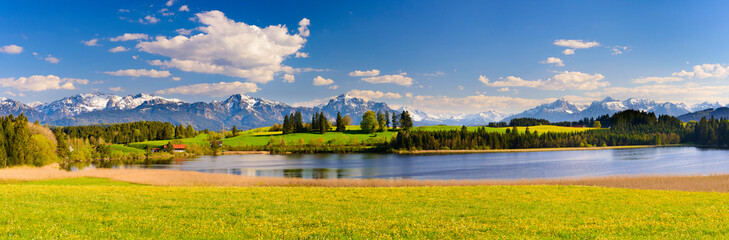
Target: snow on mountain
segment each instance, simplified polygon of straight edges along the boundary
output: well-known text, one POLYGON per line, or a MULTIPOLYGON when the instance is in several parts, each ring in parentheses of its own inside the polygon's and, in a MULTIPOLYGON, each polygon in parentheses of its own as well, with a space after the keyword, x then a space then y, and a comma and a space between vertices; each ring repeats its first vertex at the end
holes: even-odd
POLYGON ((79 94, 59 100, 36 106, 35 109, 53 119, 57 119, 75 116, 83 113, 102 110, 119 110, 132 109, 137 107, 148 101, 154 101, 166 103, 178 103, 182 101, 175 99, 166 99, 158 96, 154 96, 147 94, 139 94, 122 97, 111 94, 95 93, 79 94))
POLYGON ((168 99, 161 97, 148 94, 139 94, 135 95, 131 95, 124 97, 114 96, 110 97, 106 107, 104 109, 122 110, 127 109, 132 109, 137 107, 148 101, 154 102, 156 104, 181 103, 182 101, 178 99, 168 99))
POLYGON ((707 102, 702 102, 704 103, 701 103, 693 105, 690 107, 691 111, 699 111, 709 109, 714 109, 722 107, 725 107, 718 102, 711 103, 707 102))
POLYGON ((396 112, 408 111, 415 125, 419 126, 428 125, 437 125, 441 124, 448 125, 463 125, 472 126, 485 125, 491 122, 498 122, 510 115, 496 111, 489 111, 471 114, 462 113, 458 114, 438 113, 428 113, 414 108, 410 106, 404 106, 397 109, 396 112))
POLYGON ((507 122, 512 119, 517 118, 540 118, 545 119, 556 122, 561 121, 569 121, 574 120, 575 116, 576 115, 583 111, 584 106, 578 105, 571 103, 565 99, 561 98, 551 103, 543 104, 531 109, 525 111, 521 113, 514 115, 508 117, 502 120, 507 122))

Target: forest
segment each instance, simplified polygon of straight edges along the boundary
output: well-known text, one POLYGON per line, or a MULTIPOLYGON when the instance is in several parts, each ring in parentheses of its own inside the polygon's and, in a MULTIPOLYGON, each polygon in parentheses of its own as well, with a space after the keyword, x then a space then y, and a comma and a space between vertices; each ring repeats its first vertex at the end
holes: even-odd
MULTIPOLYGON (((655 114, 631 110, 627 110, 615 114, 607 120, 612 126, 608 129, 598 129, 581 132, 558 133, 554 132, 539 133, 534 131, 530 131, 528 127, 524 133, 520 133, 516 130, 517 125, 528 123, 549 123, 535 119, 521 119, 513 122, 513 128, 508 130, 504 133, 486 131, 483 126, 474 131, 470 131, 464 126, 459 130, 421 131, 400 131, 396 137, 390 142, 388 147, 392 150, 474 150, 497 149, 546 148, 577 147, 637 145, 659 145, 684 143, 691 140, 691 127, 684 127, 682 122, 673 116, 661 116, 656 118, 655 114)), ((598 120, 593 124, 599 124, 598 120)))

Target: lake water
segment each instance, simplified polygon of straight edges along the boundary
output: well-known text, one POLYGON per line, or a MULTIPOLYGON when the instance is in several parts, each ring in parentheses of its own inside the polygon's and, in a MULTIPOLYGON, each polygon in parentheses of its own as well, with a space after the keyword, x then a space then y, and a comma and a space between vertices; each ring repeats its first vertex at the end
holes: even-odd
POLYGON ((243 155, 205 156, 188 159, 176 160, 163 164, 110 165, 106 167, 119 168, 148 168, 236 174, 240 175, 307 178, 396 178, 419 179, 511 179, 534 178, 553 178, 633 174, 698 174, 729 173, 729 150, 696 148, 692 147, 661 147, 654 148, 618 149, 583 151, 526 152, 518 153, 486 153, 439 155, 354 154, 312 154, 290 155, 243 155))

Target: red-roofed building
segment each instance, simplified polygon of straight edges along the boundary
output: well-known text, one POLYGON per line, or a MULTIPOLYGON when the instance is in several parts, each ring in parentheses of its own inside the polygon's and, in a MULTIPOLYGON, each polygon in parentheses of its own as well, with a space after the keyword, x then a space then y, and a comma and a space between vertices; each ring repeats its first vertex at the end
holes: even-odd
POLYGON ((178 153, 180 153, 185 152, 186 148, 186 145, 184 144, 173 144, 173 152, 178 153))

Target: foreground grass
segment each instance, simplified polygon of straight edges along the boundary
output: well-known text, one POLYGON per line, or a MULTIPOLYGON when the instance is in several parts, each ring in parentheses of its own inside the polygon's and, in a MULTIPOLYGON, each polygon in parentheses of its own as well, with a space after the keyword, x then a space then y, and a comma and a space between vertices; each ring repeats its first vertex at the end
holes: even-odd
POLYGON ((80 177, 82 178, 57 179, 50 180, 32 181, 16 183, 19 185, 34 185, 67 186, 140 186, 137 184, 120 181, 114 181, 107 178, 80 177))
POLYGON ((720 193, 702 193, 566 186, 413 187, 399 188, 290 188, 274 187, 248 188, 96 186, 27 186, 7 184, 0 187, 0 238, 113 238, 132 239, 153 237, 162 238, 233 238, 237 239, 354 238, 382 239, 397 238, 461 239, 466 238, 488 239, 561 238, 591 239, 596 238, 676 239, 697 238, 725 238, 729 233, 729 195, 720 193))

